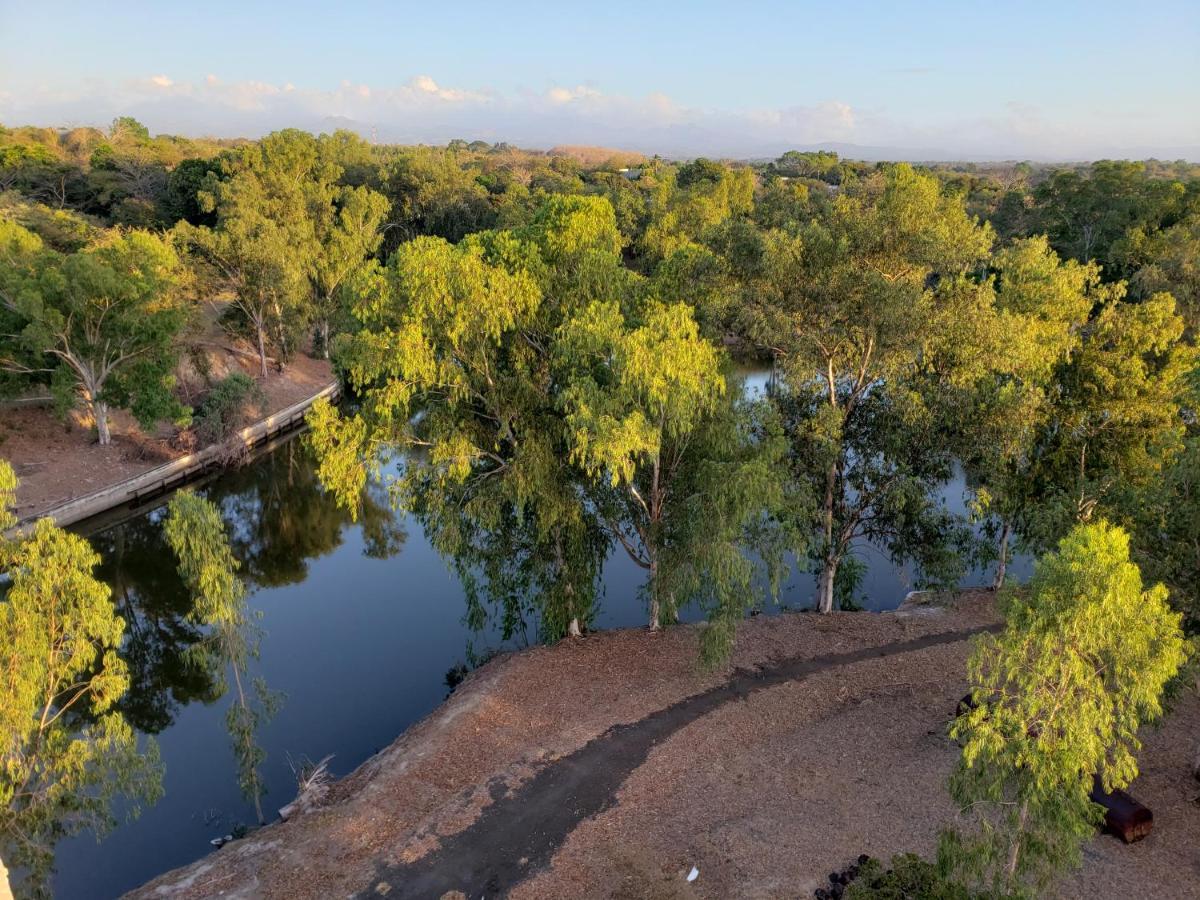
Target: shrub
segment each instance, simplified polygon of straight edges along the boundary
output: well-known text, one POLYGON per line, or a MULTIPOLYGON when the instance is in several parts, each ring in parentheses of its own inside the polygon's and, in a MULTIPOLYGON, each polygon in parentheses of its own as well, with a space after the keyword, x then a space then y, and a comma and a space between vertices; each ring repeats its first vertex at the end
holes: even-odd
POLYGON ((861 865, 856 879, 849 885, 844 895, 847 900, 906 900, 911 897, 923 900, 972 900, 981 896, 972 893, 962 886, 945 878, 934 864, 912 853, 894 856, 889 867, 885 871, 880 861, 871 859, 861 865))
POLYGON ((260 411, 265 399, 260 388, 253 379, 243 373, 234 373, 223 379, 214 386, 203 402, 195 419, 195 428, 202 445, 226 440, 237 430, 245 425, 249 411, 260 411))

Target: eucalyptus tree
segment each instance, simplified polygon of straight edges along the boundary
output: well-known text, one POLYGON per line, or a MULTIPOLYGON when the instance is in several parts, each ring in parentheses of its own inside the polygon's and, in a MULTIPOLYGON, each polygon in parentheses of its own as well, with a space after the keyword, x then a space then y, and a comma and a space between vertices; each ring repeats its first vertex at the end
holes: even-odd
POLYGON ((313 320, 312 291, 308 282, 320 249, 317 231, 318 218, 329 219, 330 198, 339 172, 311 135, 291 129, 277 132, 247 146, 225 163, 223 178, 211 172, 198 196, 202 211, 216 214, 215 228, 179 223, 175 231, 212 268, 218 284, 231 294, 233 307, 248 328, 258 353, 261 375, 266 376, 270 349, 276 351, 281 366, 294 352, 303 329, 313 320))
POLYGON ((930 381, 950 383, 968 375, 957 371, 961 358, 972 372, 976 359, 970 354, 948 354, 935 368, 928 353, 935 343, 944 349, 970 340, 966 322, 945 312, 963 278, 976 270, 991 248, 991 232, 967 215, 960 200, 944 194, 936 179, 901 164, 855 184, 838 195, 828 216, 793 232, 768 232, 758 277, 745 286, 749 336, 775 356, 781 376, 778 397, 793 446, 793 476, 818 499, 811 553, 819 568, 817 607, 822 613, 832 611, 838 570, 856 540, 866 537, 886 545, 895 558, 914 557, 932 574, 953 561, 944 551, 947 538, 962 536, 931 494, 952 473, 952 448, 944 434, 937 390, 925 390, 930 381), (952 339, 947 326, 959 331, 952 339))
POLYGON ((1026 541, 1039 550, 1049 547, 1076 522, 1086 521, 1096 515, 1117 515, 1121 499, 1129 491, 1143 488, 1160 476, 1182 449, 1187 426, 1184 402, 1188 389, 1188 377, 1197 364, 1196 348, 1182 340, 1184 325, 1169 294, 1157 294, 1137 304, 1123 301, 1124 284, 1111 284, 1082 331, 1079 349, 1056 372, 1051 413, 1037 442, 1031 480, 1035 500, 1025 521, 1026 541))
MULTIPOLYGON (((373 288, 359 297, 353 313, 364 327, 338 342, 336 356, 362 401, 357 414, 347 417, 319 404, 310 416, 322 481, 355 509, 369 471, 379 472, 383 462, 401 454, 404 464, 389 486, 394 503, 419 513, 439 550, 455 558, 479 543, 480 533, 535 517, 539 540, 554 543, 553 552, 569 561, 586 548, 586 531, 580 528, 574 495, 576 480, 563 470, 563 431, 554 414, 546 346, 557 311, 544 305, 536 271, 541 262, 537 246, 506 232, 478 234, 454 247, 440 238, 422 237, 400 246, 373 288)), ((589 615, 594 586, 570 578, 579 588, 565 614, 556 608, 549 614, 576 632, 589 615)), ((596 568, 585 558, 578 561, 585 571, 596 568)), ((558 236, 571 244, 570 233, 558 236)))
MULTIPOLYGON (((419 512, 439 547, 453 555, 490 541, 519 547, 520 577, 544 586, 556 581, 565 589, 541 592, 543 622, 558 622, 573 634, 589 616, 599 567, 610 541, 624 542, 651 569, 652 625, 659 626, 662 612, 658 558, 666 544, 668 508, 682 512, 693 496, 680 494, 674 506, 667 502, 668 477, 701 463, 688 439, 720 408, 724 387, 718 350, 700 337, 689 306, 660 301, 620 262, 621 241, 611 206, 601 197, 549 197, 518 232, 480 232, 453 246, 437 238, 419 238, 400 247, 376 285, 359 298, 354 313, 364 328, 339 342, 337 355, 362 403, 353 417, 320 404, 310 416, 324 482, 352 504, 369 473, 397 451, 409 453, 390 489, 397 503, 419 512), (635 499, 646 477, 657 484, 642 508, 635 499), (640 530, 649 541, 636 548, 630 536, 640 530), (612 432, 612 416, 622 417, 624 432, 612 432), (593 517, 602 514, 603 529, 598 537, 593 517), (627 503, 611 503, 616 488, 627 503), (652 525, 644 516, 653 504, 652 525)), ((493 588, 512 581, 512 573, 494 569, 488 579, 493 588)), ((745 485, 749 469, 725 486, 745 485)), ((722 458, 713 450, 710 471, 715 472, 722 458)), ((751 514, 730 517, 748 528, 751 514)))
POLYGON ((187 414, 173 395, 176 340, 188 317, 178 292, 181 274, 178 258, 168 243, 147 231, 111 231, 77 252, 62 255, 45 247, 39 237, 13 223, 0 220, 0 328, 5 339, 0 352, 0 368, 24 377, 48 377, 62 408, 78 403, 93 417, 100 445, 110 444, 109 407, 128 408, 143 425, 187 414))
POLYGON ((317 343, 324 357, 329 358, 331 323, 346 317, 347 299, 352 280, 366 271, 383 239, 381 228, 388 209, 388 201, 384 196, 365 187, 347 188, 333 190, 327 203, 314 203, 315 229, 315 248, 309 274, 314 297, 314 317, 317 343))
MULTIPOLYGON (((156 745, 150 740, 142 744, 116 706, 129 687, 128 669, 118 654, 126 626, 115 612, 108 588, 92 575, 99 558, 84 539, 56 527, 50 519, 41 519, 27 536, 0 539, 0 565, 12 579, 0 599, 0 663, 6 686, 0 705, 0 839, 5 861, 25 876, 17 892, 47 897, 55 843, 61 839, 89 830, 101 835, 116 823, 111 808, 116 795, 123 795, 128 816, 137 816, 142 803, 154 803, 161 794, 161 769, 156 745)), ((9 509, 17 484, 9 463, 0 460, 0 527, 13 523, 9 509)))
POLYGON ((1076 526, 1051 553, 1039 560, 1027 590, 1003 594, 1004 632, 979 637, 967 668, 975 707, 956 721, 950 734, 963 745, 962 757, 950 783, 951 794, 969 828, 944 834, 939 852, 944 865, 990 894, 1037 896, 1064 865, 1079 865, 1081 845, 1103 819, 1102 808, 1089 799, 1096 779, 1105 790, 1125 787, 1137 776, 1138 728, 1162 715, 1162 690, 1183 666, 1188 654, 1178 614, 1169 610, 1167 590, 1160 584, 1145 590, 1139 568, 1130 561, 1128 534, 1102 521, 1076 526))
POLYGON ((962 419, 953 427, 961 439, 957 452, 967 473, 976 514, 983 517, 996 540, 997 567, 993 587, 1004 585, 1011 538, 1027 533, 1029 519, 1037 515, 1036 471, 1039 447, 1051 425, 1060 393, 1055 377, 1079 348, 1093 305, 1106 295, 1097 265, 1059 260, 1044 236, 1014 242, 993 256, 990 277, 960 287, 974 294, 972 306, 953 308, 953 314, 972 323, 973 337, 945 351, 963 353, 963 346, 982 357, 979 377, 965 386, 966 400, 956 407, 962 419))
POLYGON ((1131 229, 1113 249, 1123 266, 1130 271, 1130 293, 1136 300, 1161 292, 1172 293, 1193 337, 1200 335, 1200 191, 1193 190, 1192 209, 1178 221, 1163 229, 1140 227, 1131 229))
POLYGON ((636 321, 628 322, 615 303, 594 303, 562 326, 555 348, 564 388, 560 402, 565 412, 571 457, 607 494, 596 505, 609 530, 635 563, 646 570, 650 628, 655 631, 687 601, 698 599, 708 607, 711 628, 706 631, 705 656, 715 662, 730 650, 733 625, 753 600, 752 567, 742 552, 742 540, 783 504, 783 485, 777 476, 783 450, 777 433, 755 440, 743 409, 728 402, 719 349, 701 337, 690 306, 651 300, 640 309, 636 321))
MULTIPOLYGON (((1051 174, 1033 190, 1033 225, 1036 231, 1046 233, 1055 249, 1062 255, 1081 262, 1098 261, 1108 269, 1120 261, 1111 252, 1131 228, 1148 227, 1157 228, 1175 212, 1187 194, 1183 183, 1171 179, 1151 177, 1145 163, 1120 160, 1100 160, 1083 170, 1062 169, 1051 174)), ((1113 272, 1118 278, 1124 273, 1113 272)))
POLYGON ((673 178, 664 177, 648 201, 649 220, 638 244, 638 250, 649 262, 654 263, 689 245, 699 243, 706 232, 731 218, 748 215, 753 208, 755 178, 753 170, 747 167, 735 168, 705 159, 699 159, 677 168, 673 178))
POLYGON ((254 615, 245 604, 246 589, 238 574, 239 564, 233 555, 219 510, 211 502, 190 491, 182 491, 171 500, 163 527, 167 540, 178 561, 178 570, 194 599, 192 618, 210 630, 206 639, 190 647, 193 663, 208 672, 226 665, 234 678, 234 696, 225 717, 238 771, 238 782, 245 798, 253 802, 260 824, 266 824, 261 802, 266 789, 260 770, 267 753, 257 741, 257 729, 277 711, 281 698, 260 678, 247 684, 249 663, 258 656, 260 634, 254 615))

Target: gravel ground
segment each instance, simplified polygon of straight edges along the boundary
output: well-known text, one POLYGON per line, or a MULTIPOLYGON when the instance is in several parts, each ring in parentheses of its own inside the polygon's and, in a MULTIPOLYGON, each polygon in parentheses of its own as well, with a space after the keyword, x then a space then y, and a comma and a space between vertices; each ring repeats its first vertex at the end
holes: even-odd
MULTIPOLYGON (((657 742, 600 813, 577 824, 543 870, 511 891, 514 898, 611 897, 803 897, 857 855, 932 850, 938 829, 954 815, 943 785, 958 753, 944 732, 965 685, 962 671, 970 643, 958 641, 879 659, 867 659, 781 683, 724 703, 657 742), (684 877, 694 864, 701 876, 689 885, 684 877)), ((445 704, 333 788, 323 806, 234 843, 133 893, 140 897, 328 897, 393 892, 387 873, 431 859, 463 839, 489 805, 614 726, 638 721, 727 680, 731 671, 704 676, 695 669, 696 631, 682 626, 656 636, 634 630, 612 632, 499 658, 474 674, 445 704)), ((1147 735, 1142 777, 1131 790, 1156 809, 1156 833, 1134 848, 1100 836, 1089 845, 1085 870, 1062 885, 1062 897, 1147 896, 1199 896, 1196 789, 1186 772, 1200 715, 1195 695, 1188 695, 1164 727, 1147 735)), ((990 594, 962 594, 952 609, 885 614, 788 615, 750 620, 740 631, 732 669, 766 668, 779 661, 849 652, 992 622, 990 594)))

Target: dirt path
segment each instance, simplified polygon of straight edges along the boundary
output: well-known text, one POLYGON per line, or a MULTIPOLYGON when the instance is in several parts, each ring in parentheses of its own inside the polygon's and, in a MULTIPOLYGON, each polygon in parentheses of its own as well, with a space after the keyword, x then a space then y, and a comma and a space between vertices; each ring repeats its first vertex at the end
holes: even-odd
POLYGON ((645 761, 652 747, 701 717, 729 702, 746 700, 750 695, 782 683, 871 659, 882 659, 964 640, 996 626, 981 626, 962 631, 930 635, 885 646, 790 660, 766 669, 737 672, 725 683, 671 705, 636 722, 615 727, 577 751, 550 764, 515 791, 508 791, 500 780, 491 785, 492 802, 471 826, 443 842, 439 848, 410 864, 382 868, 370 893, 399 898, 427 898, 458 890, 469 898, 500 897, 543 867, 577 824, 613 805, 618 787, 645 761))

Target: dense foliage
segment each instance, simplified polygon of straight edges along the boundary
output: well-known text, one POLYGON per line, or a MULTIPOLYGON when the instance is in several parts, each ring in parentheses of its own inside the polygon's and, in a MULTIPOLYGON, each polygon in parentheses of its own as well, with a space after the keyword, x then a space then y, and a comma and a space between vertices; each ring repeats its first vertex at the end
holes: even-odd
MULTIPOLYGON (((955 586, 968 566, 993 563, 1000 588, 1013 552, 1049 552, 1028 593, 1009 596, 1010 632, 981 649, 972 671, 984 710, 959 726, 969 749, 957 795, 1019 798, 957 846, 995 890, 1010 890, 1070 856, 1092 813, 1077 790, 1094 773, 1117 785, 1132 776, 1136 725, 1156 712, 1157 690, 1179 658, 1168 602, 1191 630, 1200 622, 1200 423, 1195 338, 1200 325, 1200 170, 1186 163, 1104 161, 1077 166, 869 164, 794 150, 767 164, 616 157, 575 147, 549 154, 462 140, 443 147, 378 146, 346 131, 317 136, 289 129, 255 141, 197 141, 154 135, 125 117, 106 130, 0 129, 0 390, 80 407, 107 444, 110 409, 127 409, 143 426, 195 417, 203 441, 226 437, 257 394, 249 371, 212 384, 205 359, 214 331, 264 379, 302 354, 331 357, 351 396, 341 409, 318 403, 309 417, 322 487, 305 485, 315 555, 351 513, 363 518, 371 554, 390 553, 403 537, 384 526, 383 501, 412 512, 464 581, 472 625, 495 615, 506 638, 532 621, 546 640, 583 633, 595 617, 604 560, 622 552, 642 569, 649 627, 669 626, 689 604, 703 611, 705 662, 727 660, 741 616, 772 598, 789 556, 818 575, 813 605, 824 614, 853 603, 868 542, 915 571, 919 585, 955 586), (1042 722, 1041 689, 1014 660, 1048 665, 1051 655, 1087 713, 1087 740, 1071 722, 1042 722), (743 397, 733 360, 744 355, 772 365, 765 397, 743 397), (1106 644, 1093 615, 1127 616, 1132 636, 1123 656, 1106 644), (939 497, 959 466, 967 478, 970 518, 952 514, 939 497), (181 359, 205 377, 205 388, 184 392, 181 359), (1069 621, 1092 637, 1064 648, 1060 629, 1069 621), (1037 839, 1013 845, 1009 810, 1037 839), (1104 679, 1079 677, 1101 657, 1116 665, 1104 679), (1167 587, 1142 590, 1136 568, 1167 587), (1064 749, 1039 769, 1046 741, 1064 749), (1156 650, 1137 635, 1162 634, 1156 650)), ((275 701, 241 682, 258 643, 244 587, 300 577, 304 559, 281 559, 253 527, 229 537, 217 508, 183 494, 168 517, 168 539, 178 555, 196 695, 220 695, 226 669, 235 681, 229 723, 247 797, 261 798, 256 728, 275 701)), ((96 653, 120 645, 122 626, 94 588, 85 546, 42 527, 23 548, 70 583, 60 600, 99 628, 96 653)), ((0 609, 8 617, 38 580, 20 576, 0 609)), ((115 663, 104 709, 123 691, 115 663)))

